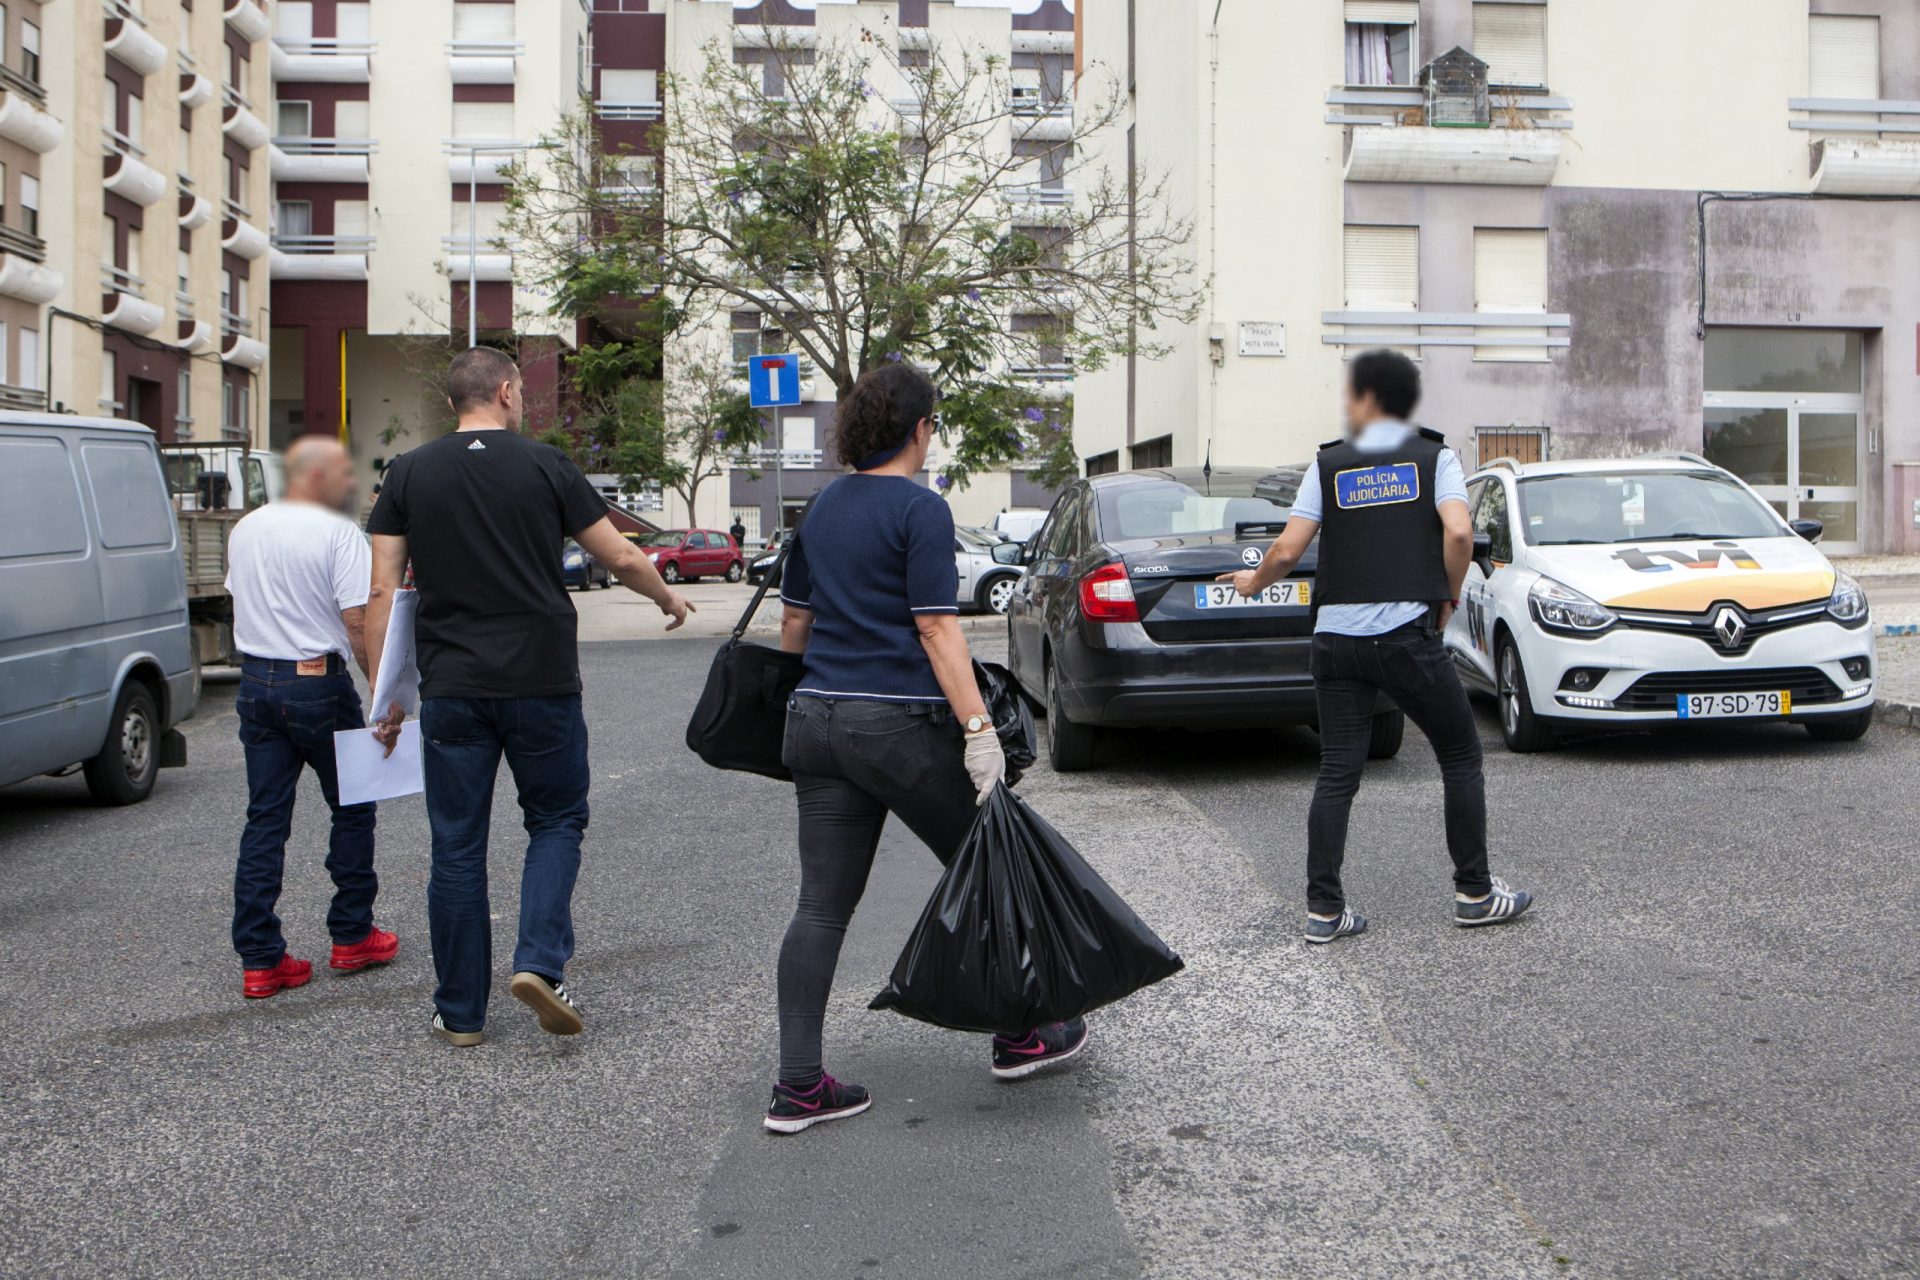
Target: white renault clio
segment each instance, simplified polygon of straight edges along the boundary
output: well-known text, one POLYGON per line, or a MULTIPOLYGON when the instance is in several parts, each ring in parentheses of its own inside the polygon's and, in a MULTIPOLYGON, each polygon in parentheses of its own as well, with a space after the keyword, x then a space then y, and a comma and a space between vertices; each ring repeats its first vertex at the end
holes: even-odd
POLYGON ((1551 747, 1559 729, 1584 730, 1683 720, 1753 718, 1801 723, 1818 739, 1851 740, 1868 731, 1874 706, 1874 643, 1866 594, 1815 547, 1819 521, 1786 521, 1734 475, 1692 454, 1662 454, 1627 460, 1488 464, 1468 484, 1477 553, 1444 640, 1469 686, 1497 695, 1505 744, 1517 752, 1551 747))

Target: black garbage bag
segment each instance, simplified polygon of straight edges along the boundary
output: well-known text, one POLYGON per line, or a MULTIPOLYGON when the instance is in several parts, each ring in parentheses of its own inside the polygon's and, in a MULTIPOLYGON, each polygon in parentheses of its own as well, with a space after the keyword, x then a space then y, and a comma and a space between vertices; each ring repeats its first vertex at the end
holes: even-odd
POLYGON ((1182 969, 1183 962, 1082 859, 1069 843, 1013 792, 1000 785, 985 803, 956 857, 944 873, 897 962, 889 984, 870 1004, 951 1029, 1019 1036, 1037 1026, 1073 1018, 1120 999, 1182 969))
POLYGON ((1037 757, 1037 736, 1030 709, 1020 693, 1010 671, 998 664, 974 660, 973 666, 977 684, 1001 742, 1006 761, 1007 786, 1015 786, 1037 757))

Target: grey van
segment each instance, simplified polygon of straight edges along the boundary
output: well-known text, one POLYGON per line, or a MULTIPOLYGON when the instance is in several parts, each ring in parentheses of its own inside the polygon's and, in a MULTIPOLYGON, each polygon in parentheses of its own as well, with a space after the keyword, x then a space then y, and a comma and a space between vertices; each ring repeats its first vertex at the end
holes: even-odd
POLYGON ((185 763, 185 742, 173 725, 192 713, 198 691, 178 530, 153 432, 138 424, 57 415, 0 413, 0 786, 80 765, 91 794, 102 803, 127 804, 146 798, 160 767, 185 763))

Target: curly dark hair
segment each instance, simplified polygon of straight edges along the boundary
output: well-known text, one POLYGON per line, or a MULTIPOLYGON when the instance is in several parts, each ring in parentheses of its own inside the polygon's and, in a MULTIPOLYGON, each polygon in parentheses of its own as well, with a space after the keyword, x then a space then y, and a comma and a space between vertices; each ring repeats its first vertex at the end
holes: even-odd
POLYGON ((882 365, 862 375, 838 405, 836 433, 839 457, 845 465, 857 468, 865 459, 903 445, 921 420, 932 417, 937 393, 929 377, 902 361, 882 365))

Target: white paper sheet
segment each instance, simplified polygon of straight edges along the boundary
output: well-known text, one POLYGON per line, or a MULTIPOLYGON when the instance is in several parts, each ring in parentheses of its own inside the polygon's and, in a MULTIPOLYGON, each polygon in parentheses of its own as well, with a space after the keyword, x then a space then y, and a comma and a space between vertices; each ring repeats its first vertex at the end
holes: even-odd
POLYGON ((400 737, 390 757, 384 755, 384 747, 366 727, 335 732, 336 765, 339 797, 342 805, 386 800, 422 792, 424 787, 419 724, 416 719, 402 723, 400 737))
POLYGON ((410 588, 395 592, 378 672, 378 683, 367 713, 370 720, 382 719, 397 701, 405 715, 415 715, 419 708, 419 678, 415 646, 415 621, 418 605, 418 593, 410 588))

